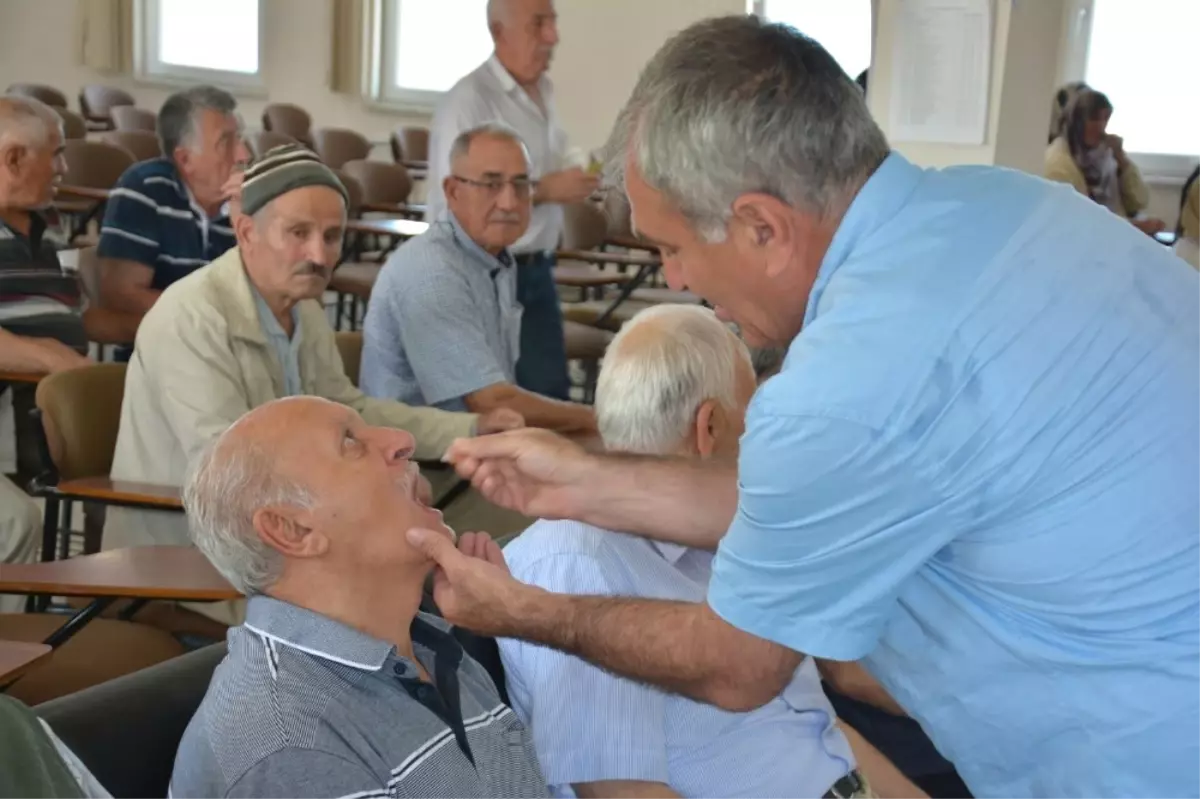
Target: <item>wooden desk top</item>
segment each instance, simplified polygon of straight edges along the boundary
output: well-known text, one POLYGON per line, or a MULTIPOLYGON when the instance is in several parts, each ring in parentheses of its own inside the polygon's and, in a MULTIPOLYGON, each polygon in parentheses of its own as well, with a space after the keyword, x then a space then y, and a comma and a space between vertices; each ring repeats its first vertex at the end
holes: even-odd
POLYGON ((19 372, 0 371, 0 382, 27 383, 38 383, 45 376, 44 374, 19 372))
POLYGON ((103 201, 108 199, 110 195, 110 190, 89 187, 69 185, 64 184, 57 187, 56 191, 58 196, 65 195, 98 201, 103 201))
POLYGON ((216 570, 197 548, 186 546, 151 546, 119 549, 52 562, 25 564, 5 564, 0 571, 0 593, 27 593, 67 596, 137 598, 185 601, 217 601, 235 599, 241 597, 216 570))
POLYGON ((359 219, 349 220, 347 224, 347 231, 351 232, 402 237, 409 238, 423 234, 429 227, 427 222, 407 219, 394 218, 390 219, 371 219, 367 220, 359 219))
POLYGON ((126 502, 175 510, 183 509, 179 488, 174 486, 118 480, 114 481, 106 477, 89 477, 61 482, 55 487, 59 493, 75 497, 113 502, 126 502))
POLYGON ((0 685, 26 673, 30 668, 49 656, 53 650, 47 644, 4 640, 0 640, 0 685))
POLYGON ((618 253, 603 251, 558 250, 557 255, 559 259, 575 260, 593 263, 605 263, 621 265, 654 267, 661 266, 661 258, 656 255, 641 253, 618 253))
POLYGON ((611 285, 622 285, 629 282, 633 279, 633 275, 628 273, 612 272, 606 272, 589 265, 567 263, 556 266, 553 270, 553 275, 555 282, 561 285, 580 287, 587 287, 611 285))
POLYGON ((606 240, 609 244, 630 249, 655 252, 659 251, 657 245, 640 238, 620 235, 609 235, 606 240))

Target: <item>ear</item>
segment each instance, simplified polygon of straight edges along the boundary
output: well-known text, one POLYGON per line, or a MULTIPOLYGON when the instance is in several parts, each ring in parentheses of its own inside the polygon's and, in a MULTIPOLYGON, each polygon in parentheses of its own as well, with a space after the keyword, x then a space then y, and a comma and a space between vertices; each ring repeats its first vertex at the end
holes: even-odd
POLYGON ((182 146, 177 146, 173 152, 172 159, 182 172, 186 172, 189 168, 193 153, 190 149, 182 146))
POLYGON ((777 198, 767 194, 751 193, 740 195, 732 205, 731 231, 738 241, 734 243, 749 252, 754 252, 759 260, 765 264, 767 277, 775 277, 790 264, 798 233, 794 228, 797 211, 777 198))
POLYGON ((307 524, 311 522, 308 513, 291 507, 267 507, 256 510, 252 518, 252 523, 262 540, 271 547, 287 557, 300 558, 318 557, 328 550, 328 539, 316 532, 307 524))
MULTIPOLYGON (((449 201, 453 199, 457 199, 457 192, 459 188, 459 183, 452 176, 448 175, 443 179, 443 191, 445 199, 449 201)), ((453 172, 453 167, 450 171, 453 172)))
POLYGON ((0 163, 6 171, 13 172, 20 170, 28 152, 26 146, 19 144, 12 144, 4 149, 0 155, 0 163))
POLYGON ((257 224, 253 217, 244 213, 238 213, 233 220, 233 225, 239 246, 251 241, 257 224))
POLYGON ((697 410, 694 425, 694 439, 697 452, 702 459, 706 459, 712 456, 716 448, 720 432, 720 411, 719 404, 714 400, 710 399, 704 401, 697 410))

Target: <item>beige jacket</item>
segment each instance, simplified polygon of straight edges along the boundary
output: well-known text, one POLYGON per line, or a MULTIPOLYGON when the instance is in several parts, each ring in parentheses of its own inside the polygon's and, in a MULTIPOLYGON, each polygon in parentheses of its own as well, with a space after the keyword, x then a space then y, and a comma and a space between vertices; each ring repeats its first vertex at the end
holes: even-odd
MULTIPOLYGON (((189 461, 246 411, 282 396, 284 381, 283 369, 262 331, 251 289, 237 247, 167 289, 144 319, 138 331, 134 356, 129 365, 112 473, 112 478, 181 486, 189 461)), ((477 417, 366 397, 346 377, 331 326, 320 303, 314 300, 299 304, 300 370, 304 394, 330 399, 357 410, 369 424, 405 429, 417 438, 416 458, 436 461, 455 438, 472 435, 477 417)), ((104 538, 104 548, 157 544, 188 544, 189 540, 183 514, 110 508, 104 538)))
MULTIPOLYGON (((1081 194, 1088 196, 1087 182, 1083 173, 1072 156, 1065 136, 1060 136, 1050 143, 1044 155, 1044 177, 1052 181, 1070 184, 1081 194)), ((1125 215, 1131 217, 1145 209, 1149 201, 1148 190, 1136 165, 1130 162, 1119 175, 1121 208, 1110 209, 1117 213, 1124 211, 1125 215)))

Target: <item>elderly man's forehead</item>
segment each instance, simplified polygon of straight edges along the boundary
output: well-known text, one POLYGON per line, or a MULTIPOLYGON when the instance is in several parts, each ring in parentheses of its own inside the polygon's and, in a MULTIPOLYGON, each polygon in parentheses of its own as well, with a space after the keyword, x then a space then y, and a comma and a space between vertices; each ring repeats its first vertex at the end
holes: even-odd
POLYGON ((273 401, 250 411, 226 432, 226 438, 234 442, 241 441, 259 443, 279 437, 292 438, 298 431, 318 429, 322 426, 339 426, 350 419, 357 418, 353 411, 340 404, 316 397, 293 397, 273 401))

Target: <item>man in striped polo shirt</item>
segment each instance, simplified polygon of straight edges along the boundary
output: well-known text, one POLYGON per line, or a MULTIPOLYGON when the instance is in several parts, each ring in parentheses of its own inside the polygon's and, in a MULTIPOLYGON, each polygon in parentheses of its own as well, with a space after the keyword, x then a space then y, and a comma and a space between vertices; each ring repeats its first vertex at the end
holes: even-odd
POLYGON ((124 173, 109 196, 97 251, 101 261, 101 291, 105 306, 141 318, 153 305, 164 288, 228 251, 236 242, 228 214, 229 182, 237 165, 249 158, 242 136, 234 98, 229 93, 211 86, 196 86, 170 96, 159 111, 157 126, 163 157, 135 164, 124 173))
MULTIPOLYGON (((408 545, 402 531, 417 525, 455 536, 420 498, 412 435, 399 430, 369 426, 351 408, 316 397, 275 400, 244 415, 199 456, 183 491, 193 539, 221 573, 249 597, 246 622, 228 633, 228 652, 180 743, 169 793, 179 799, 186 797, 523 797, 547 796, 528 729, 504 703, 488 671, 467 655, 444 620, 418 611, 432 562, 408 545)), ((500 549, 486 536, 465 534, 460 542, 463 551, 501 561, 500 549)))
MULTIPOLYGON (((51 373, 85 364, 86 339, 80 315, 80 293, 75 278, 64 274, 57 256, 53 222, 42 213, 53 200, 54 188, 66 168, 61 156, 63 139, 60 119, 50 108, 31 98, 0 97, 0 370, 35 373, 51 373)), ((40 513, 32 501, 13 483, 0 475, 0 564, 35 560, 37 554, 40 513)), ((0 383, 0 393, 7 389, 12 393, 18 432, 25 430, 24 418, 33 401, 33 385, 0 383)), ((0 612, 18 611, 24 603, 24 597, 0 597, 0 612)), ((29 449, 18 442, 18 454, 29 449)))

